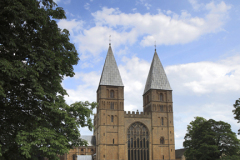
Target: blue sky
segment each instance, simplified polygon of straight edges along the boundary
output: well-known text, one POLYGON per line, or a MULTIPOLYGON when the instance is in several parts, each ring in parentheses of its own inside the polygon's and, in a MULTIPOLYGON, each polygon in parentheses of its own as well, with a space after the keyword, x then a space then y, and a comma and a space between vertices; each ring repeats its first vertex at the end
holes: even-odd
MULTIPOLYGON (((80 0, 55 0, 59 7, 63 7, 66 13, 67 19, 58 21, 59 28, 67 28, 70 32, 70 40, 75 46, 78 51, 80 59, 79 63, 74 67, 76 75, 72 78, 64 78, 63 85, 69 95, 65 100, 70 104, 76 101, 96 101, 96 92, 105 58, 107 53, 109 42, 109 35, 111 35, 111 42, 113 50, 125 88, 125 111, 142 111, 142 96, 150 65, 154 52, 154 45, 156 40, 157 52, 164 67, 173 91, 173 102, 175 133, 175 139, 176 149, 184 147, 182 145, 188 124, 197 116, 201 116, 207 119, 221 120, 230 123, 234 132, 236 132, 240 126, 233 117, 232 110, 236 99, 240 98, 240 47, 239 43, 240 31, 240 2, 235 0, 222 1, 216 0, 133 0, 80 0)), ((87 135, 93 133, 84 128, 80 130, 82 135, 87 135)))

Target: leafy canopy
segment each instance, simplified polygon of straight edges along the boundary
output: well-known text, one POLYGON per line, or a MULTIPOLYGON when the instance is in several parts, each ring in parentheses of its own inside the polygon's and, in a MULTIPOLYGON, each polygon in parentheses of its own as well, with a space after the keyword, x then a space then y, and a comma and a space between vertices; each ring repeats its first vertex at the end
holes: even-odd
MULTIPOLYGON (((234 108, 233 113, 235 116, 234 118, 239 121, 237 122, 240 123, 240 98, 237 100, 236 101, 234 105, 233 105, 235 109, 234 108)), ((238 133, 240 136, 240 130, 239 128, 238 133)))
POLYGON ((39 155, 53 159, 58 159, 57 156, 65 153, 71 148, 76 145, 85 144, 80 138, 78 127, 88 126, 92 130, 92 124, 90 116, 97 103, 81 102, 77 102, 69 106, 65 103, 64 96, 68 94, 61 85, 62 81, 65 76, 74 76, 73 65, 77 64, 79 59, 77 52, 73 44, 69 40, 69 31, 59 29, 55 19, 59 19, 66 18, 63 9, 59 7, 51 0, 1 0, 0 3, 0 107, 0 159, 33 159, 39 155))
POLYGON ((194 121, 190 122, 190 124, 187 128, 187 132, 184 138, 186 140, 183 142, 183 146, 187 149, 186 150, 184 154, 187 160, 218 160, 220 157, 237 155, 239 152, 240 147, 240 143, 238 139, 237 138, 235 133, 231 131, 231 125, 222 121, 216 121, 212 119, 207 120, 201 117, 196 117, 194 121))

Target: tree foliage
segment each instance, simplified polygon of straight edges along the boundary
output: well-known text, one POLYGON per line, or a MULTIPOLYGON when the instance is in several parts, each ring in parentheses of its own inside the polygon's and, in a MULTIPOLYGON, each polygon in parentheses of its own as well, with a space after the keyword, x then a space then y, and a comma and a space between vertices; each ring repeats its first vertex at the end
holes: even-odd
POLYGON ((190 124, 187 128, 187 132, 184 138, 185 140, 183 143, 184 147, 186 148, 186 152, 184 154, 187 160, 217 160, 224 156, 230 156, 237 155, 239 152, 240 147, 240 143, 238 139, 237 138, 235 133, 231 131, 231 125, 222 121, 216 121, 212 119, 207 120, 201 117, 196 117, 194 121, 190 122, 190 124))
POLYGON ((57 159, 57 155, 65 154, 73 145, 86 144, 80 138, 78 127, 88 126, 91 130, 92 126, 90 115, 97 103, 81 102, 75 103, 69 106, 65 103, 64 96, 67 94, 61 84, 64 76, 68 76, 72 77, 74 75, 73 66, 77 64, 79 59, 77 52, 73 44, 69 42, 69 31, 59 29, 55 20, 65 18, 64 10, 56 5, 52 0, 1 0, 0 3, 0 159, 34 159, 35 156, 41 155, 50 159, 57 159))
MULTIPOLYGON (((234 105, 233 105, 235 109, 234 108, 233 113, 235 116, 234 118, 239 121, 237 122, 240 123, 240 98, 237 100, 236 101, 234 105)), ((238 133, 240 136, 240 130, 239 128, 238 133)))
POLYGON ((232 156, 223 156, 219 159, 222 160, 240 160, 240 156, 238 155, 234 155, 232 156))

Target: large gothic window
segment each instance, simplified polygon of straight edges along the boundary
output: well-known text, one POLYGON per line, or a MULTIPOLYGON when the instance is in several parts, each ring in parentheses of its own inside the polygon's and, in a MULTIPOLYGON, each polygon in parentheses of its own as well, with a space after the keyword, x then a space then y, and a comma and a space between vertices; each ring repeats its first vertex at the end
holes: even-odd
POLYGON ((148 129, 143 124, 139 122, 135 122, 129 127, 127 135, 128 141, 128 160, 149 160, 149 136, 148 129))

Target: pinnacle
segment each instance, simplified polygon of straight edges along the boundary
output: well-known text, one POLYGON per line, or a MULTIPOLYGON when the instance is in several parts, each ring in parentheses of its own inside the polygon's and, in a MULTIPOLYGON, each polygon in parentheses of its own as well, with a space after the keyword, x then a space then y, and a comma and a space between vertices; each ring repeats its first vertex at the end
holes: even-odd
POLYGON ((109 43, 109 47, 105 61, 105 63, 102 72, 101 78, 99 84, 100 85, 104 85, 119 86, 123 86, 123 85, 119 70, 118 69, 117 64, 114 57, 112 49, 110 44, 109 43))
POLYGON ((155 51, 151 65, 148 76, 147 81, 145 86, 144 95, 148 90, 153 89, 171 90, 172 90, 168 80, 165 72, 160 60, 156 51, 155 49, 155 51))

